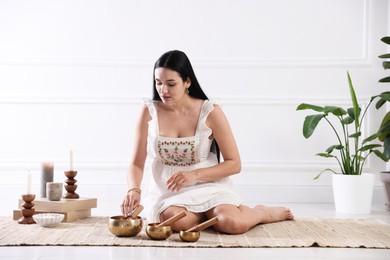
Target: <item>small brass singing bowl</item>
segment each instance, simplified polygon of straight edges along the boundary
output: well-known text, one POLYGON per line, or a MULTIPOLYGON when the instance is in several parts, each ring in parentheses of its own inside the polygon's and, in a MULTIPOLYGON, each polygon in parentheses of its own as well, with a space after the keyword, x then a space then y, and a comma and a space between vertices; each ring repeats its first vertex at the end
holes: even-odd
POLYGON ((143 223, 142 218, 138 216, 135 218, 120 216, 112 216, 114 217, 110 217, 108 225, 109 229, 113 235, 120 237, 129 237, 136 236, 142 229, 143 223))
POLYGON ((195 242, 199 240, 200 236, 200 232, 198 231, 180 231, 180 233, 179 235, 181 240, 185 242, 195 242))
POLYGON ((170 226, 166 226, 158 227, 156 226, 160 223, 150 223, 146 228, 146 232, 149 237, 154 240, 163 240, 169 238, 172 233, 171 227, 170 226))

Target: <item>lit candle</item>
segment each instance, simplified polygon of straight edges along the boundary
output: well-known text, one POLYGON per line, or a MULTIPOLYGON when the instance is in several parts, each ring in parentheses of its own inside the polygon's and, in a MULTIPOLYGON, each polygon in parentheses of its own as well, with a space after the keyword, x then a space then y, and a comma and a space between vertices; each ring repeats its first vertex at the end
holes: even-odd
POLYGON ((32 176, 30 170, 31 169, 28 169, 27 176, 27 194, 32 194, 32 176))
POLYGON ((70 160, 70 171, 73 171, 73 151, 71 147, 70 148, 70 154, 69 152, 70 160))

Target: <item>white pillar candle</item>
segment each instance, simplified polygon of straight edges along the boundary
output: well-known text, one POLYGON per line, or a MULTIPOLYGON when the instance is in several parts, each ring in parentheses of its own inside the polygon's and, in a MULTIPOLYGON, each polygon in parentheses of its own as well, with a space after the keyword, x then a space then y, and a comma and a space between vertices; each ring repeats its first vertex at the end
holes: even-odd
POLYGON ((32 176, 30 170, 31 169, 28 169, 27 176, 27 194, 32 194, 32 176))
POLYGON ((73 151, 71 147, 70 150, 69 154, 70 158, 70 171, 73 171, 73 151))

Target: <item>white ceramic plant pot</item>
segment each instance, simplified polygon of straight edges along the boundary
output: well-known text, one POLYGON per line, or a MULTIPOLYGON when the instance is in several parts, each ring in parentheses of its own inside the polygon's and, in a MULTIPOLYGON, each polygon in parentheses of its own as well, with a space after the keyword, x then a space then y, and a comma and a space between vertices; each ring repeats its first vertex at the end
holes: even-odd
POLYGON ((364 173, 361 175, 351 175, 333 174, 332 180, 333 184, 333 190, 336 212, 344 214, 369 214, 371 211, 374 184, 375 174, 364 173))

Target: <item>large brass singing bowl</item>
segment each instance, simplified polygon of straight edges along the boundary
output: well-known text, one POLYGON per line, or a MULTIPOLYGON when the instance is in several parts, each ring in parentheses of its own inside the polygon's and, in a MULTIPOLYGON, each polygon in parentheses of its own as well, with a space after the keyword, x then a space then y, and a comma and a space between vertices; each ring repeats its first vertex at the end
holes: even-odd
POLYGON ((200 232, 198 231, 180 231, 180 233, 179 235, 181 240, 185 242, 195 242, 199 240, 200 236, 200 232))
POLYGON ((171 227, 170 226, 166 226, 158 227, 156 226, 160 223, 149 223, 146 228, 146 232, 149 237, 154 240, 163 240, 169 238, 172 233, 171 227))
POLYGON ((142 229, 143 223, 142 218, 138 216, 138 217, 134 218, 121 216, 114 216, 109 219, 108 227, 112 234, 119 237, 129 237, 136 236, 142 229))

